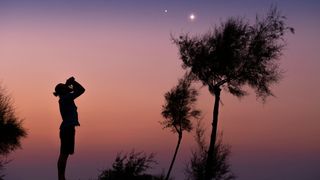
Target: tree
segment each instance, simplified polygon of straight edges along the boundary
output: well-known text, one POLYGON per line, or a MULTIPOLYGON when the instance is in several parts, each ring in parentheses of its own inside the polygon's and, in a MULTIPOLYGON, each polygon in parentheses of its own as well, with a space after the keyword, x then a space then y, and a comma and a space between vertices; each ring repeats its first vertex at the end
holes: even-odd
MULTIPOLYGON (((9 154, 11 152, 21 147, 21 139, 27 135, 26 131, 22 126, 22 120, 18 118, 15 114, 14 108, 13 107, 11 98, 6 94, 4 89, 0 86, 0 170, 3 169, 4 163, 5 165, 8 161, 4 157, 9 154)), ((0 176, 0 180, 2 176, 0 176)))
POLYGON ((182 139, 183 131, 191 132, 192 126, 191 119, 195 118, 199 118, 200 114, 199 110, 195 109, 194 105, 197 99, 198 92, 193 88, 190 86, 192 81, 187 73, 183 78, 179 80, 178 85, 173 88, 165 94, 165 103, 162 108, 162 115, 165 119, 161 123, 163 126, 163 128, 169 128, 174 133, 178 134, 178 140, 172 160, 168 171, 166 176, 166 180, 168 180, 170 176, 171 171, 176 158, 177 153, 182 139))
MULTIPOLYGON (((197 149, 192 151, 192 155, 190 160, 186 167, 185 172, 186 172, 187 180, 205 180, 205 168, 208 156, 207 152, 208 146, 205 140, 205 130, 202 124, 201 118, 197 123, 195 136, 195 140, 197 144, 197 149)), ((230 155, 230 146, 223 144, 222 139, 222 135, 220 135, 217 140, 215 147, 214 153, 215 167, 213 167, 214 175, 211 179, 218 180, 231 180, 235 179, 235 177, 231 170, 230 164, 228 163, 228 159, 230 155)))
POLYGON ((187 34, 173 40, 179 49, 184 69, 190 69, 192 75, 205 86, 208 86, 209 92, 215 97, 213 113, 212 129, 207 161, 206 166, 206 180, 210 180, 214 175, 212 169, 214 165, 214 148, 216 141, 220 95, 221 89, 223 89, 237 97, 242 97, 248 93, 243 88, 250 86, 255 92, 257 97, 265 101, 266 97, 273 95, 270 88, 271 85, 278 82, 281 77, 281 72, 278 61, 282 54, 282 51, 286 44, 283 36, 289 31, 294 32, 293 28, 286 26, 285 21, 285 17, 278 11, 276 7, 271 7, 266 17, 260 18, 257 16, 255 24, 251 25, 247 21, 242 18, 230 18, 212 31, 204 35, 196 37, 191 37, 187 34))
POLYGON ((112 169, 108 169, 101 172, 99 176, 99 180, 120 180, 118 179, 127 180, 143 180, 152 179, 152 176, 150 175, 145 174, 145 170, 146 171, 151 168, 152 163, 153 164, 157 162, 154 159, 154 154, 149 154, 149 155, 143 152, 139 152, 131 151, 131 152, 123 155, 120 153, 117 155, 115 160, 112 165, 112 169))

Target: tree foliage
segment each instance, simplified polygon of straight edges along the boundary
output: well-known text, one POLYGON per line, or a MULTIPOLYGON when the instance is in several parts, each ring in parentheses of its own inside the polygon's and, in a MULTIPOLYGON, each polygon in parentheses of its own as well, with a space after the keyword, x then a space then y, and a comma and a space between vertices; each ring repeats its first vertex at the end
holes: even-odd
POLYGON ((243 18, 233 17, 229 19, 218 27, 204 35, 200 36, 191 37, 187 34, 173 40, 179 48, 181 58, 183 62, 183 68, 190 69, 197 79, 205 85, 209 87, 209 91, 214 95, 214 87, 222 87, 235 96, 240 97, 247 94, 243 87, 247 85, 254 89, 258 97, 264 100, 267 96, 272 95, 270 88, 271 84, 278 82, 281 77, 281 72, 278 61, 286 44, 284 36, 288 31, 294 32, 293 28, 286 26, 285 21, 285 17, 280 14, 276 7, 272 7, 265 18, 261 18, 257 16, 254 24, 250 25, 248 21, 243 18))
POLYGON ((201 112, 197 109, 195 109, 194 105, 197 100, 198 92, 195 88, 191 87, 192 80, 187 73, 183 78, 179 80, 178 84, 168 92, 165 95, 165 103, 162 108, 162 116, 165 118, 164 121, 160 122, 163 126, 163 128, 169 128, 174 133, 182 134, 183 131, 191 132, 192 126, 191 119, 194 118, 196 119, 200 117, 201 112))

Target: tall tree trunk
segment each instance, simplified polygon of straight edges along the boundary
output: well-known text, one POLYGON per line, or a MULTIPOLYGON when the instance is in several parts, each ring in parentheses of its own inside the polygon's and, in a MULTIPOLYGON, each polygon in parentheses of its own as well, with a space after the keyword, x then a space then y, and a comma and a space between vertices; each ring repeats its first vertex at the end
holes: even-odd
POLYGON ((215 159, 214 156, 215 152, 215 146, 217 133, 218 117, 219 108, 220 96, 221 89, 218 87, 214 87, 215 100, 213 112, 212 133, 211 131, 210 147, 209 145, 207 160, 205 170, 205 180, 211 180, 213 176, 214 177, 216 172, 213 172, 213 168, 215 159))
POLYGON ((182 139, 182 134, 183 133, 179 134, 178 141, 175 151, 174 155, 172 160, 168 171, 166 176, 165 180, 168 180, 170 176, 171 171, 176 158, 177 153, 182 139))

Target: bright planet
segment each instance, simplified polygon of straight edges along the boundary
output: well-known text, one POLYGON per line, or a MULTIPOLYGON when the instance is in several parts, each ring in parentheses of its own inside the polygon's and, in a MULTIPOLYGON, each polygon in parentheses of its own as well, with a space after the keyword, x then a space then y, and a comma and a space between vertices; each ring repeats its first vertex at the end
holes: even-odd
POLYGON ((196 18, 195 14, 191 13, 189 16, 189 19, 192 21, 194 21, 196 18))

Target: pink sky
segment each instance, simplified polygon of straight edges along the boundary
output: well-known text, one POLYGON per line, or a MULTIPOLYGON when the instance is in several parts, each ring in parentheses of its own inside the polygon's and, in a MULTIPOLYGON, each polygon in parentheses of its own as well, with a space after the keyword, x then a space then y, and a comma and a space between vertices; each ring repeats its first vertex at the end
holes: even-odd
MULTIPOLYGON (((56 17, 48 18, 19 16, 21 19, 0 18, 3 25, 0 29, 0 84, 5 87, 14 100, 17 113, 24 121, 24 125, 28 130, 29 134, 22 144, 23 148, 10 155, 13 160, 6 169, 8 180, 18 180, 24 177, 38 177, 42 179, 55 178, 56 172, 55 165, 59 150, 58 128, 61 120, 57 100, 52 94, 55 85, 73 75, 88 90, 77 101, 81 127, 77 129, 76 154, 70 159, 69 176, 73 179, 87 179, 96 177, 100 169, 109 167, 117 152, 126 152, 134 149, 157 153, 156 159, 160 162, 153 171, 160 173, 163 168, 167 168, 176 142, 176 136, 168 131, 161 129, 159 122, 162 118, 160 114, 164 93, 174 86, 178 79, 183 73, 177 49, 170 40, 170 33, 176 34, 190 30, 192 32, 203 32, 207 27, 196 28, 186 21, 184 28, 177 28, 171 24, 153 22, 151 25, 117 21, 102 23, 101 19, 89 21, 85 19, 65 19, 56 17), (172 28, 162 27, 166 25, 172 28)), ((320 87, 319 35, 320 25, 316 19, 288 19, 296 29, 296 34, 288 36, 288 45, 280 62, 285 72, 284 79, 273 88, 276 98, 270 97, 265 105, 256 101, 254 93, 240 100, 224 92, 222 94, 222 105, 220 111, 219 129, 224 131, 224 141, 232 146, 232 155, 230 161, 235 172, 243 179, 250 179, 250 173, 254 168, 256 172, 276 174, 284 179, 289 177, 285 171, 296 173, 298 169, 314 177, 320 178, 320 174, 315 174, 320 157, 320 112, 320 96, 318 92, 320 87), (274 167, 286 165, 287 169, 282 170, 274 167)), ((185 134, 174 172, 179 177, 194 145, 192 134, 185 134)), ((204 86, 197 105, 203 110, 208 133, 211 130, 210 125, 213 100, 204 86)))

